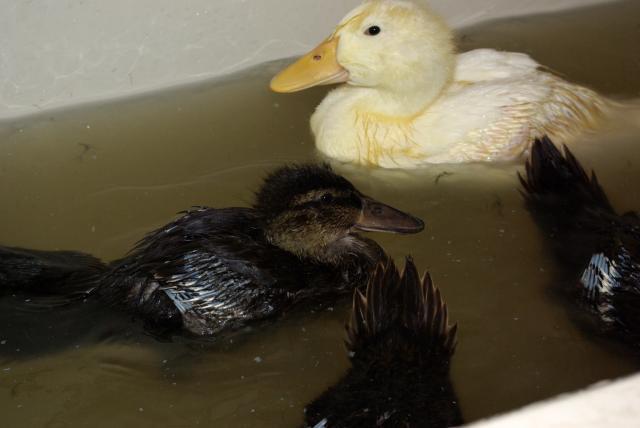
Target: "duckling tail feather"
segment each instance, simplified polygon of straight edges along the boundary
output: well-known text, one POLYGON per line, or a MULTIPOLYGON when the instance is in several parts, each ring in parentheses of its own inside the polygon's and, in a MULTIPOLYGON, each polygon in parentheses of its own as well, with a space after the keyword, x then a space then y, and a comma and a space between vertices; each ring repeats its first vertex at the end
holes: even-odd
POLYGON ((306 427, 358 427, 388 426, 399 427, 445 427, 462 425, 463 420, 455 391, 449 375, 451 354, 455 351, 456 326, 449 326, 446 305, 427 273, 421 279, 412 260, 408 258, 401 273, 390 259, 378 265, 368 284, 365 292, 356 291, 354 295, 352 315, 347 325, 347 346, 350 352, 352 366, 340 382, 330 388, 305 408, 306 427))
POLYGON ((399 273, 393 261, 389 259, 377 266, 364 294, 357 290, 354 294, 352 314, 347 326, 347 347, 353 353, 366 355, 381 344, 388 347, 406 349, 413 351, 396 354, 418 357, 428 355, 451 356, 455 350, 457 325, 450 326, 447 307, 439 291, 432 282, 430 275, 426 272, 421 279, 411 258, 407 258, 403 272, 399 273))
POLYGON ((87 293, 94 287, 102 273, 107 269, 105 264, 93 256, 84 253, 68 251, 42 251, 0 246, 0 293, 8 291, 21 291, 42 294, 54 294, 87 293))
POLYGON ((529 204, 550 210, 553 215, 568 215, 575 214, 585 209, 597 209, 612 213, 613 209, 606 195, 598 182, 595 172, 588 175, 575 157, 565 145, 563 154, 547 136, 535 141, 532 147, 530 159, 526 163, 526 178, 519 174, 520 181, 524 189, 523 193, 529 204))

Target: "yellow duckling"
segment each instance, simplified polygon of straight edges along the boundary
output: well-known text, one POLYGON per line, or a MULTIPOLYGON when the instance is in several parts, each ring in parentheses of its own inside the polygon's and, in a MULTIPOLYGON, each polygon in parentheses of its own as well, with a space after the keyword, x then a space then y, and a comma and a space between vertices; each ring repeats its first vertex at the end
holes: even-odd
POLYGON ((431 163, 449 163, 510 160, 522 156, 535 138, 547 135, 557 141, 563 141, 585 129, 593 127, 609 103, 591 90, 565 81, 542 67, 526 54, 480 49, 456 55, 452 32, 444 22, 424 5, 407 0, 368 0, 348 14, 324 42, 274 77, 270 87, 277 92, 294 92, 318 85, 345 83, 327 95, 311 118, 311 126, 319 151, 341 161, 392 168, 412 168, 431 163))

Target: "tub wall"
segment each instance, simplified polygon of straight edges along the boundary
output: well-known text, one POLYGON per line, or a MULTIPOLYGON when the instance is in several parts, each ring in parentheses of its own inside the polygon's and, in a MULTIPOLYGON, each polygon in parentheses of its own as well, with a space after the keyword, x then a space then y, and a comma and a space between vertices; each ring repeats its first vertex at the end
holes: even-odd
MULTIPOLYGON (((295 55, 311 47, 324 38, 342 16, 361 0, 325 1, 313 0, 137 0, 133 2, 126 0, 42 0, 31 2, 16 0, 0 0, 0 119, 32 113, 45 109, 99 99, 118 97, 229 73, 268 60, 295 55)), ((453 26, 461 26, 492 18, 589 5, 613 0, 431 0, 433 7, 444 15, 453 26)))
MULTIPOLYGON (((361 1, 357 0, 330 1, 324 0, 139 0, 133 2, 122 0, 41 0, 34 2, 15 0, 0 0, 0 120, 82 102, 123 96, 229 73, 268 60, 295 55, 309 49, 325 36, 345 12, 361 1)), ((472 425, 479 428, 518 427, 567 427, 637 426, 640 395, 640 374, 630 378, 543 403, 534 404, 514 413, 472 425)), ((443 14, 455 28, 488 19, 590 5, 615 0, 432 0, 433 7, 443 14)))
POLYGON ((635 375, 612 382, 602 382, 585 390, 529 405, 517 411, 469 425, 465 428, 602 428, 606 427, 625 428, 635 428, 639 426, 640 375, 635 375))

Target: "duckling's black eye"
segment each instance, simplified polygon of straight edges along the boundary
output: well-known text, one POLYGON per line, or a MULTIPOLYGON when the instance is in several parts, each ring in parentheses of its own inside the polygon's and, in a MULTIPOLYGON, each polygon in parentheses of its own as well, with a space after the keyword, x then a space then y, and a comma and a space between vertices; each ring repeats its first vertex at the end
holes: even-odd
POLYGON ((331 203, 333 200, 333 195, 329 193, 325 193, 320 197, 320 201, 323 203, 331 203))
POLYGON ((381 28, 378 26, 374 25, 369 27, 365 30, 365 34, 370 36, 374 36, 379 34, 381 32, 381 28))

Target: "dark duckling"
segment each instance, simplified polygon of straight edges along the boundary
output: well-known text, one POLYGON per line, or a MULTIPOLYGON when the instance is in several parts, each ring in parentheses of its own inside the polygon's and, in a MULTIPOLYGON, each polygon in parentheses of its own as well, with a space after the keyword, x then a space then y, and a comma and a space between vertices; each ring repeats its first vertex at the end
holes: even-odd
POLYGON ((528 209, 548 236, 557 258, 568 273, 570 283, 578 285, 568 287, 564 292, 587 309, 593 316, 598 331, 618 337, 636 346, 640 344, 640 219, 637 213, 631 212, 620 215, 616 213, 593 172, 589 176, 568 148, 564 147, 564 154, 547 138, 536 141, 533 146, 530 159, 526 165, 526 178, 520 177, 528 209))
POLYGON ((425 227, 421 220, 363 195, 349 181, 333 172, 329 166, 302 165, 282 167, 266 178, 252 208, 193 208, 176 220, 149 234, 124 258, 107 265, 86 254, 70 252, 48 252, 0 247, 0 289, 84 294, 99 297, 115 304, 123 304, 155 325, 179 327, 195 335, 206 336, 241 327, 251 322, 276 316, 303 302, 320 302, 351 291, 354 287, 365 283, 378 262, 386 256, 378 243, 357 234, 357 230, 402 233, 417 233, 425 227))
POLYGON ((450 379, 450 360, 456 344, 456 327, 448 324, 447 307, 427 272, 421 279, 412 260, 407 259, 403 273, 399 273, 391 260, 379 265, 367 286, 365 294, 355 290, 350 320, 347 325, 347 346, 352 366, 339 383, 332 387, 305 408, 305 423, 307 427, 323 428, 340 427, 447 427, 461 424, 462 420, 457 397, 450 379))

